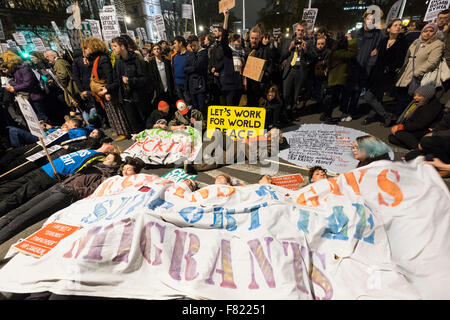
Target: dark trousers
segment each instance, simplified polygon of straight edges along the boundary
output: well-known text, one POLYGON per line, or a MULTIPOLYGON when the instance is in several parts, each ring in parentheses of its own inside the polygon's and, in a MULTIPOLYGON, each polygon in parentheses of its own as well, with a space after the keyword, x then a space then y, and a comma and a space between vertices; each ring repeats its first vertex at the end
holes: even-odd
POLYGON ((202 112, 202 114, 206 115, 207 113, 207 109, 205 99, 205 93, 198 93, 196 94, 191 94, 193 108, 198 110, 202 112))
POLYGON ((405 155, 405 159, 408 161, 413 159, 418 156, 431 154, 435 158, 439 159, 446 164, 450 164, 450 137, 442 136, 428 136, 424 137, 420 140, 420 144, 423 150, 420 150, 417 148, 405 155))
POLYGON ((180 99, 181 99, 185 101, 187 105, 191 105, 192 104, 192 100, 189 92, 187 88, 184 84, 176 84, 176 92, 179 100, 180 99))
POLYGON ((366 93, 364 97, 365 101, 370 105, 371 109, 368 114, 368 118, 374 118, 377 114, 382 117, 386 116, 386 111, 383 106, 382 104, 382 100, 384 92, 381 92, 381 90, 370 89, 366 91, 366 93))
POLYGON ((390 134, 388 137, 389 142, 393 144, 409 150, 416 149, 418 146, 420 139, 424 136, 425 132, 411 132, 405 131, 401 130, 403 131, 398 131, 394 134, 396 135, 390 134))
POLYGON ((344 91, 344 86, 342 85, 338 85, 327 88, 327 92, 325 99, 324 97, 323 110, 323 115, 329 118, 331 118, 333 111, 336 106, 341 104, 341 96, 343 95, 344 91))
POLYGON ((259 101, 261 97, 262 97, 264 93, 262 87, 262 83, 247 78, 247 105, 249 106, 256 107, 259 105, 259 101))
POLYGON ((307 74, 307 69, 302 67, 295 69, 289 66, 286 66, 291 69, 286 77, 283 81, 283 97, 286 105, 294 106, 297 102, 297 100, 303 87, 304 86, 307 74))
POLYGON ((241 90, 230 90, 228 91, 224 91, 223 94, 225 95, 226 101, 226 105, 229 106, 238 106, 241 98, 242 94, 241 90))
POLYGON ((6 182, 0 185, 0 199, 2 199, 0 203, 0 216, 4 215, 8 212, 18 207, 37 195, 46 190, 56 183, 57 183, 57 180, 50 177, 45 171, 39 168, 30 172, 24 176, 15 180, 6 182))
POLYGON ((395 92, 394 90, 396 100, 397 102, 396 106, 395 113, 399 117, 411 101, 413 97, 408 94, 408 87, 395 87, 395 92))
POLYGON ((141 117, 139 113, 137 103, 134 103, 128 100, 124 100, 122 104, 122 107, 125 113, 125 115, 130 126, 132 133, 138 133, 142 131, 144 126, 144 121, 141 117))
POLYGON ((18 233, 30 226, 50 216, 54 213, 70 205, 75 199, 65 188, 62 183, 59 183, 54 186, 37 195, 24 204, 4 215, 0 220, 0 243, 3 243, 18 233))

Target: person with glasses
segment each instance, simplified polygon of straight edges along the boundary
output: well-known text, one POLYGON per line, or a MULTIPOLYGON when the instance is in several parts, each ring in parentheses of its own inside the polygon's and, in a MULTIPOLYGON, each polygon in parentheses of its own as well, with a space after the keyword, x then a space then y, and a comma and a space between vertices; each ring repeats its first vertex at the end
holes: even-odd
POLYGON ((352 149, 353 157, 359 161, 357 168, 367 165, 375 161, 382 160, 390 160, 389 154, 390 148, 383 141, 373 136, 368 135, 359 137, 353 142, 352 149))

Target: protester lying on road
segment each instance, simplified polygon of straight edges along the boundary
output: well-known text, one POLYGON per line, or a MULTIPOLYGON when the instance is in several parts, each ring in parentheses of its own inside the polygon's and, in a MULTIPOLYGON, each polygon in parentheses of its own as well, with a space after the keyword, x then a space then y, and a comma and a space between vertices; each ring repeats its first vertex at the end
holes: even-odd
POLYGON ((45 165, 32 171, 17 179, 5 182, 0 185, 0 196, 2 199, 0 203, 0 216, 2 216, 11 210, 19 206, 27 201, 55 184, 63 177, 76 172, 86 165, 96 160, 103 159, 107 154, 115 152, 115 146, 109 143, 105 143, 99 148, 95 150, 89 149, 82 150, 62 156, 54 160, 53 163, 57 175, 56 177, 51 162, 45 165))
POLYGON ((72 174, 63 181, 44 191, 17 208, 9 212, 0 219, 0 243, 2 243, 21 231, 37 222, 50 216, 54 213, 70 205, 74 202, 85 198, 92 194, 101 183, 111 176, 116 175, 119 167, 122 161, 119 153, 111 153, 102 161, 96 160, 80 170, 76 173, 72 174))
POLYGON ((315 166, 311 168, 310 168, 308 172, 308 178, 310 183, 313 183, 320 180, 324 179, 328 179, 327 172, 328 171, 320 166, 315 166))
POLYGON ((353 143, 352 150, 354 158, 359 161, 357 168, 370 164, 372 162, 380 160, 390 160, 389 153, 390 149, 384 142, 377 138, 373 136, 368 135, 366 136, 358 137, 353 143))

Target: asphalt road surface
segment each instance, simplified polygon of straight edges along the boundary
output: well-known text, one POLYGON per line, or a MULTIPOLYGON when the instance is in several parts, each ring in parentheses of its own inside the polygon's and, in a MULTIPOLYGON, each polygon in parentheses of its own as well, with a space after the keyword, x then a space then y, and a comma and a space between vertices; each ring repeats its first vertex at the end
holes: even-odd
MULTIPOLYGON (((235 164, 222 167, 218 169, 199 173, 196 179, 200 188, 214 183, 215 177, 221 173, 225 173, 237 179, 244 185, 257 183, 259 175, 267 173, 268 165, 265 169, 261 165, 239 164, 235 164)), ((381 139, 391 146, 394 152, 395 156, 394 160, 399 161, 403 155, 407 153, 406 149, 395 146, 389 144, 387 138, 390 132, 389 128, 386 128, 379 123, 374 123, 364 126, 361 123, 368 111, 367 106, 361 103, 358 110, 361 115, 355 118, 350 122, 341 122, 338 125, 362 131, 375 136, 381 139)), ((320 114, 318 114, 314 103, 309 103, 299 111, 300 121, 295 121, 295 125, 281 129, 284 132, 295 130, 302 124, 309 123, 322 123, 319 119, 320 114)), ((6 242, 0 245, 0 267, 5 264, 8 260, 4 258, 11 245, 40 229, 46 219, 45 219, 24 230, 6 242)), ((279 171, 275 173, 271 172, 272 176, 281 176, 295 173, 299 173, 306 177, 307 171, 283 165, 279 165, 279 171)), ((160 176, 174 169, 172 168, 158 168, 160 169, 144 170, 141 173, 148 173, 160 176)), ((125 140, 116 143, 123 151, 134 143, 130 140, 125 140)), ((334 117, 338 117, 340 113, 336 108, 333 114, 334 117)), ((450 189, 450 179, 445 179, 446 184, 450 189)), ((289 163, 280 158, 280 163, 289 163)), ((107 134, 112 133, 107 130, 107 134)))

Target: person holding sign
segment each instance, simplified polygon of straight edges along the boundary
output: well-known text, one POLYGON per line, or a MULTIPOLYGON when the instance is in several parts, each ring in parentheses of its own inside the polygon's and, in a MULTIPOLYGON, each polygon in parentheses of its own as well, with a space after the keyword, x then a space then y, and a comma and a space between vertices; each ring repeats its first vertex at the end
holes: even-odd
POLYGON ((19 56, 10 51, 2 53, 3 64, 1 66, 3 72, 14 77, 14 82, 4 88, 11 93, 15 93, 24 92, 28 94, 28 99, 39 120, 47 122, 50 120, 43 110, 43 101, 44 97, 39 82, 30 67, 25 63, 22 60, 19 56))
POLYGON ((228 25, 229 13, 227 9, 224 13, 224 21, 223 28, 216 28, 216 39, 220 39, 218 44, 213 49, 211 56, 212 72, 218 81, 220 89, 226 100, 226 105, 231 106, 238 106, 241 98, 243 87, 243 79, 242 75, 243 69, 243 55, 241 55, 241 47, 240 38, 236 36, 232 38, 233 41, 230 46, 229 40, 228 25))

